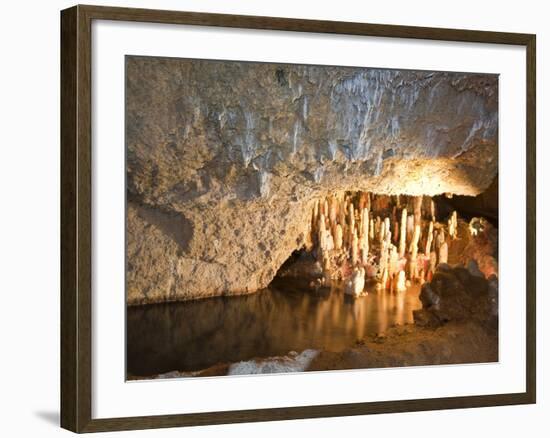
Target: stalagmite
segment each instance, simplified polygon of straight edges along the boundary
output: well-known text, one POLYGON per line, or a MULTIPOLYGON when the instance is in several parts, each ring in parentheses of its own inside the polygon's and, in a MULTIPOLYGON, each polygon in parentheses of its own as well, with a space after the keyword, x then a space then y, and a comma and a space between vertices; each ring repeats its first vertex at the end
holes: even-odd
POLYGON ((455 210, 448 221, 449 233, 450 239, 456 239, 458 233, 457 227, 458 229, 457 218, 457 214, 455 210))
POLYGON ((398 267, 398 254, 397 249, 394 245, 390 245, 389 254, 389 259, 388 272, 390 277, 393 278, 396 273, 397 273, 398 267))
POLYGON ((434 224, 432 220, 429 224, 429 229, 428 229, 426 245, 425 252, 425 254, 428 258, 429 256, 431 251, 431 247, 433 238, 433 228, 434 224))
MULTIPOLYGON (((385 221, 380 223, 379 236, 379 241, 382 245, 383 240, 384 241, 386 233, 385 222, 385 221)), ((379 219, 380 218, 377 218, 377 223, 379 219)))
POLYGON ((381 282, 380 280, 379 287, 381 289, 386 289, 388 281, 388 272, 387 268, 385 268, 382 273, 381 282))
POLYGON ((335 198, 331 196, 329 206, 329 218, 331 223, 335 223, 337 219, 337 202, 335 198))
POLYGON ((445 242, 440 246, 439 251, 439 261, 438 259, 439 264, 446 263, 448 263, 448 246, 446 242, 445 242))
POLYGON ((445 233, 443 229, 442 230, 441 228, 437 234, 436 241, 436 250, 438 250, 445 241, 445 233))
POLYGON ((311 228, 311 224, 309 224, 307 230, 306 234, 305 232, 304 246, 306 250, 306 251, 310 251, 314 248, 313 233, 311 228))
POLYGON ((350 279, 346 283, 344 291, 347 294, 355 296, 360 296, 363 292, 365 284, 365 272, 364 268, 360 267, 361 268, 355 268, 350 279))
POLYGON ((361 262, 365 265, 368 261, 369 244, 368 227, 368 211, 364 210, 365 214, 363 219, 367 221, 362 224, 364 229, 360 238, 360 242, 359 244, 361 252, 361 262))
POLYGON ((400 271, 397 276, 397 282, 396 289, 398 292, 402 292, 406 290, 406 275, 404 271, 400 271))
POLYGON ((413 198, 414 211, 413 209, 414 215, 414 225, 421 225, 421 213, 422 201, 423 197, 421 196, 417 196, 413 198))
POLYGON ((407 241, 409 241, 413 238, 412 237, 414 230, 414 216, 412 215, 408 215, 407 217, 406 236, 407 241))
POLYGON ((368 244, 369 224, 369 212, 366 208, 362 210, 361 231, 361 235, 366 237, 367 243, 368 244))
POLYGON ((313 215, 313 219, 314 223, 317 221, 319 213, 319 200, 316 200, 314 204, 313 215))
POLYGON ((435 251, 432 251, 429 256, 429 263, 428 274, 426 279, 427 281, 431 281, 432 277, 435 272, 435 271, 437 264, 437 256, 435 251))
POLYGON ((358 243, 358 239, 356 231, 354 231, 353 234, 351 248, 351 256, 352 264, 354 267, 357 263, 358 259, 358 248, 359 250, 358 243))
POLYGON ((375 220, 370 220, 369 223, 369 240, 372 241, 374 240, 375 232, 375 220))
POLYGON ((417 276, 417 266, 418 246, 418 242, 420 235, 420 225, 415 225, 413 237, 411 241, 410 252, 411 252, 410 261, 410 278, 414 280, 417 276))
POLYGON ((338 216, 338 221, 342 226, 343 227, 345 223, 346 219, 346 210, 344 198, 339 201, 338 216))
POLYGON ((334 248, 334 240, 330 230, 326 230, 325 233, 325 249, 328 251, 332 251, 334 248))
POLYGON ((387 262, 388 254, 387 247, 385 241, 382 241, 380 248, 379 265, 379 269, 380 273, 383 273, 387 266, 387 262))
POLYGON ((401 219, 400 237, 399 244, 399 257, 402 258, 404 257, 406 249, 406 245, 407 225, 407 209, 405 208, 402 210, 401 219))
POLYGON ((323 283, 325 286, 329 286, 331 282, 332 278, 332 270, 331 268, 329 259, 326 259, 329 261, 323 270, 323 283))
POLYGON ((381 224, 381 221, 380 216, 377 216, 375 220, 374 227, 374 234, 379 236, 381 224))
POLYGON ((368 248, 362 247, 361 250, 361 262, 364 266, 365 265, 368 263, 368 248))
POLYGON ((342 249, 343 245, 343 232, 341 224, 337 224, 335 228, 334 241, 334 245, 337 250, 338 250, 342 249))

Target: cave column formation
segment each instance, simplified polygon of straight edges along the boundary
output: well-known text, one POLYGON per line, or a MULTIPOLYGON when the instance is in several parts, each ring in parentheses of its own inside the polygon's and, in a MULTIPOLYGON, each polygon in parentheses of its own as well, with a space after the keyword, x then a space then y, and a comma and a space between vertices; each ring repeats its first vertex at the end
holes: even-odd
POLYGON ((318 233, 317 245, 306 250, 314 253, 323 271, 324 285, 329 286, 331 282, 343 282, 345 291, 355 296, 364 295, 366 283, 370 280, 375 282, 378 290, 394 292, 403 292, 411 282, 423 283, 430 281, 438 265, 448 262, 449 245, 458 238, 458 214, 454 210, 445 222, 437 222, 433 199, 427 199, 424 204, 422 196, 401 196, 393 197, 362 192, 346 192, 331 194, 314 202, 311 219, 311 236, 308 240, 314 241, 314 234, 318 233), (413 214, 408 216, 408 208, 412 208, 413 214), (376 215, 376 220, 370 219, 376 215), (422 205, 426 206, 424 211, 422 205))

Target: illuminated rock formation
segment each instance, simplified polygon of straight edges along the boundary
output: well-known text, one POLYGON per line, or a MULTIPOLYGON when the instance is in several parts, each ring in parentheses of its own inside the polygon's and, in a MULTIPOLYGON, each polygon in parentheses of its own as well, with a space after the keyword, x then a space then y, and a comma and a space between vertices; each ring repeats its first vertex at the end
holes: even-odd
MULTIPOLYGON (((189 60, 127 56, 126 123, 127 153, 127 300, 131 304, 196 298, 215 295, 250 293, 267 286, 292 251, 314 242, 307 242, 313 209, 324 213, 325 231, 331 235, 335 248, 341 243, 332 229, 335 217, 346 216, 344 191, 356 191, 395 195, 433 196, 444 193, 476 195, 486 189, 497 172, 498 153, 497 136, 497 79, 496 75, 467 74, 189 60), (323 198, 335 193, 334 203, 323 198), (316 205, 316 199, 323 199, 323 205, 316 205)), ((354 240, 348 217, 347 223, 341 223, 343 243, 354 240)), ((374 235, 373 213, 367 229, 374 235)), ((370 202, 365 196, 361 202, 361 210, 370 202)))

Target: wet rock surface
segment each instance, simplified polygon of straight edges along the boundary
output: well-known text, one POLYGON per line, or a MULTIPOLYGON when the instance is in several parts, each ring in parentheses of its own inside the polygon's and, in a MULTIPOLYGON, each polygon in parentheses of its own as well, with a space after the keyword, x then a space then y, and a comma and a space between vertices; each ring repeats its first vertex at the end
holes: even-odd
POLYGON ((452 268, 447 265, 439 265, 431 282, 423 284, 419 297, 423 305, 422 309, 414 311, 415 323, 422 326, 439 326, 451 321, 458 322, 469 321, 494 328, 498 327, 498 281, 496 276, 491 276, 489 280, 482 275, 478 275, 479 270, 473 261, 469 265, 470 269, 458 266, 452 268))
POLYGON ((435 195, 447 192, 474 196, 488 187, 497 172, 498 155, 497 138, 497 77, 493 75, 403 71, 390 70, 127 57, 127 186, 128 190, 127 239, 127 299, 129 304, 191 299, 215 295, 250 293, 266 286, 289 255, 304 244, 307 222, 315 199, 333 191, 358 190, 389 194, 435 195))
POLYGON ((486 363, 498 361, 498 337, 496 331, 489 331, 478 324, 471 322, 452 322, 438 327, 398 326, 391 329, 384 336, 372 337, 361 340, 356 347, 340 352, 323 351, 315 357, 307 370, 312 371, 373 368, 474 363, 486 363))

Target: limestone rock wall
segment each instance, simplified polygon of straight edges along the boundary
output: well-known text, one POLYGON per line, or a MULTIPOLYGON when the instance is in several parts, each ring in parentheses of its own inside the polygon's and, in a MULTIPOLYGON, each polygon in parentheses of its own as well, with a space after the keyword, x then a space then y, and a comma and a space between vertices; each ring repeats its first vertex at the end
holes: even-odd
POLYGON ((476 195, 487 189, 498 168, 498 78, 493 75, 448 73, 137 57, 126 57, 126 119, 128 208, 127 221, 127 299, 130 304, 197 298, 214 295, 248 293, 266 286, 289 255, 303 244, 314 199, 335 191, 358 190, 387 194, 430 195, 445 193, 476 195))

